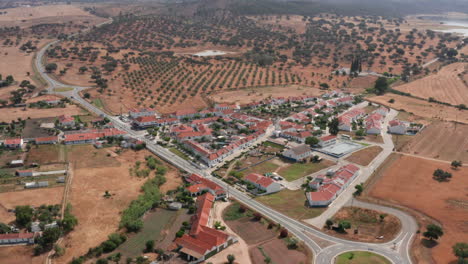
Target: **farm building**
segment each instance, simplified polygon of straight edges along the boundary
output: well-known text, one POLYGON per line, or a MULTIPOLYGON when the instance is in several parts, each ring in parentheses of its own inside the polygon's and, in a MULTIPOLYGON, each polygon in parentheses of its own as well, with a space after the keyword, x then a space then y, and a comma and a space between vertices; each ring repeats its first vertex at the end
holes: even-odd
POLYGON ((312 156, 312 151, 309 145, 303 144, 301 144, 301 145, 284 150, 282 155, 287 158, 296 161, 296 162, 299 161, 306 159, 311 156, 312 156))
POLYGON ((208 224, 210 216, 210 212, 214 202, 215 198, 211 193, 206 193, 199 197, 198 197, 196 202, 197 208, 197 213, 192 218, 192 225, 189 234, 185 234, 181 237, 176 239, 175 242, 179 249, 179 253, 190 263, 198 263, 202 262, 226 248, 237 241, 236 238, 216 229, 208 227, 208 224))
POLYGON ((37 188, 41 188, 48 187, 49 185, 48 181, 43 181, 39 182, 29 182, 25 183, 25 187, 26 189, 37 188))
POLYGON ((245 177, 245 181, 246 181, 252 184, 257 188, 263 191, 268 194, 268 193, 272 193, 277 192, 281 190, 281 185, 273 180, 273 179, 255 173, 251 173, 245 177))
POLYGON ((22 160, 13 160, 9 162, 9 166, 12 167, 19 167, 24 166, 24 161, 22 160))
POLYGON ((0 234, 0 245, 5 245, 24 244, 34 244, 34 233, 11 233, 9 234, 0 234))

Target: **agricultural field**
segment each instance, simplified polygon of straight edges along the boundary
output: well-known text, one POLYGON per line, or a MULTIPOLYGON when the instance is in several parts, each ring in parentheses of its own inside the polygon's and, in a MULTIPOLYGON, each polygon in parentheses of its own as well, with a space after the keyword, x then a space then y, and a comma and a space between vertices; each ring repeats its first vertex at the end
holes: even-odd
POLYGON ((456 262, 456 258, 452 253, 452 247, 455 243, 468 240, 468 235, 466 221, 468 217, 466 193, 466 187, 468 183, 468 169, 464 167, 453 171, 448 163, 402 155, 392 155, 383 167, 383 169, 376 172, 371 184, 365 187, 369 196, 408 208, 412 211, 422 226, 420 230, 425 230, 425 226, 429 223, 439 223, 443 226, 444 234, 437 242, 435 246, 426 247, 427 241, 422 238, 421 234, 416 235, 415 247, 411 250, 419 263, 427 262, 444 263, 456 262), (439 182, 433 179, 433 173, 437 168, 450 172, 453 177, 447 182, 439 182))
POLYGON ((310 208, 307 204, 307 200, 303 190, 299 190, 293 191, 285 189, 279 192, 263 196, 256 197, 256 200, 282 213, 291 217, 299 220, 312 218, 318 216, 326 209, 322 208, 310 208))
POLYGON ((248 247, 251 260, 254 264, 264 263, 264 259, 267 257, 271 258, 271 263, 305 263, 310 262, 311 253, 301 245, 299 244, 296 249, 287 249, 288 238, 279 238, 278 233, 279 231, 277 227, 273 225, 269 228, 269 224, 267 220, 263 219, 259 220, 252 219, 252 212, 248 211, 244 213, 238 212, 239 207, 236 203, 224 209, 224 220, 227 225, 235 234, 243 239, 248 247))
POLYGON ((404 111, 428 120, 437 121, 437 120, 450 121, 455 121, 463 123, 468 124, 468 110, 458 110, 457 108, 430 102, 421 99, 389 93, 381 96, 376 96, 367 98, 366 100, 386 106, 400 111, 404 111), (388 102, 393 99, 393 103, 388 102))
POLYGON ((438 121, 431 124, 426 127, 418 134, 409 138, 398 136, 395 141, 399 141, 401 143, 397 147, 397 151, 418 155, 430 158, 438 159, 447 161, 460 160, 466 164, 468 161, 468 140, 467 142, 468 125, 464 124, 457 124, 453 122, 442 122, 438 121), (407 141, 405 143, 401 141, 407 141))
POLYGON ((336 260, 334 264, 388 264, 392 263, 389 260, 382 256, 371 252, 363 251, 353 251, 351 252, 347 252, 337 256, 336 260))
POLYGON ((373 210, 358 208, 360 207, 342 207, 332 218, 335 224, 335 225, 341 221, 348 221, 351 225, 350 229, 343 233, 333 230, 333 228, 329 229, 325 226, 322 230, 331 235, 350 240, 364 242, 379 243, 389 241, 396 237, 400 231, 401 227, 401 223, 397 217, 373 210), (358 230, 358 234, 354 234, 354 230, 358 230), (383 219, 379 216, 384 215, 383 219), (382 237, 381 240, 377 238, 382 237))
MULTIPOLYGON (((2 115, 0 115, 0 122, 10 122, 19 118, 23 120, 29 118, 33 119, 37 118, 56 117, 57 115, 57 109, 51 108, 46 109, 28 108, 24 108, 15 107, 11 108, 1 108, 2 115)), ((64 108, 60 108, 60 114, 68 115, 72 116, 73 115, 79 115, 87 113, 79 107, 75 105, 68 105, 64 108)))
POLYGON ((467 84, 468 72, 467 68, 468 64, 464 63, 455 63, 443 67, 436 73, 402 85, 394 87, 394 89, 425 99, 433 98, 438 101, 453 104, 451 105, 467 104, 468 100, 468 86, 467 84))
POLYGON ((371 163, 374 158, 382 151, 382 148, 378 146, 370 146, 372 147, 365 148, 356 152, 352 153, 351 155, 346 158, 347 161, 358 164, 362 166, 366 166, 371 163))

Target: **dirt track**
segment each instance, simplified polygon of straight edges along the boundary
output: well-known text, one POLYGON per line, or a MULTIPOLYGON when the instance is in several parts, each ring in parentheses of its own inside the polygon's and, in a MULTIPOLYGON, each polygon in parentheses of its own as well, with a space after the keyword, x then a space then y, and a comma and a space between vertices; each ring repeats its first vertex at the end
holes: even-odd
POLYGON ((464 83, 463 78, 466 74, 464 73, 468 64, 464 63, 456 63, 443 67, 439 72, 400 86, 395 87, 397 90, 409 93, 415 96, 428 99, 430 97, 440 101, 456 105, 461 104, 466 104, 468 101, 468 86, 464 83))

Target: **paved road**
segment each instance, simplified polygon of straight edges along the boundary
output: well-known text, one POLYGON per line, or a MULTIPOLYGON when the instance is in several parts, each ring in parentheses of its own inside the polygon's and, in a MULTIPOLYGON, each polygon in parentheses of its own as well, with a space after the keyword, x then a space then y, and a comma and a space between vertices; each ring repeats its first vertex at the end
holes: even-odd
MULTIPOLYGON (((113 123, 115 127, 127 132, 128 134, 145 142, 148 149, 156 155, 182 170, 192 173, 197 173, 215 182, 226 189, 231 197, 236 199, 286 228, 295 236, 304 242, 314 253, 314 263, 327 264, 332 263, 335 256, 343 252, 351 250, 362 250, 371 251, 385 256, 396 264, 411 264, 411 259, 408 252, 412 236, 415 232, 413 227, 410 222, 415 222, 412 218, 402 212, 393 209, 360 202, 360 206, 366 206, 378 208, 379 210, 393 214, 400 218, 404 227, 399 236, 391 242, 383 244, 364 243, 345 240, 328 235, 310 226, 282 214, 258 202, 245 193, 238 190, 228 185, 219 179, 213 177, 203 168, 198 165, 183 159, 166 149, 143 137, 131 129, 129 125, 120 121, 117 117, 109 115, 100 109, 83 99, 78 93, 88 87, 73 86, 61 83, 53 79, 45 73, 42 63, 42 59, 46 49, 52 45, 59 42, 54 41, 40 50, 37 54, 35 63, 38 70, 42 77, 48 84, 48 91, 66 96, 91 112, 110 119, 113 123), (62 87, 68 87, 75 88, 71 91, 65 92, 54 92, 56 88, 62 87), (321 247, 315 240, 329 241, 330 246, 321 247), (393 250, 393 242, 398 246, 393 250)), ((374 170, 375 166, 368 170, 374 170)))

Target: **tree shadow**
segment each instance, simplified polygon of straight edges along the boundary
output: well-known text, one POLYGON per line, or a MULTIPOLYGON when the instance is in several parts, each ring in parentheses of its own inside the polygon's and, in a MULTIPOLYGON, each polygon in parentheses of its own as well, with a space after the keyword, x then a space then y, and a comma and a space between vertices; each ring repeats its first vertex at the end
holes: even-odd
POLYGON ((438 242, 436 240, 432 240, 423 238, 421 241, 421 243, 424 247, 428 248, 432 248, 438 245, 438 242))

